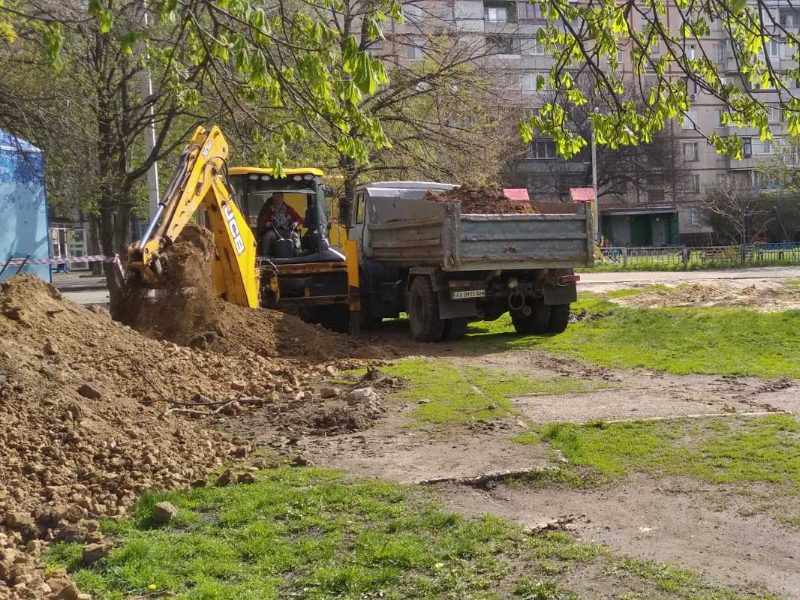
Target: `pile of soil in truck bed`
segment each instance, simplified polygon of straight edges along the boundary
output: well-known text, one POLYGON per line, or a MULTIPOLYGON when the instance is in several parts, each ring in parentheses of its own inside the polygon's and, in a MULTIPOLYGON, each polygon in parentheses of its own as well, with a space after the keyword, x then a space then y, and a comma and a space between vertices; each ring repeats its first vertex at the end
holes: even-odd
POLYGON ((477 185, 467 184, 439 194, 429 191, 423 199, 428 200, 449 203, 461 203, 461 214, 536 214, 537 212, 528 201, 514 201, 506 198, 501 188, 489 185, 477 185))
MULTIPOLYGON (((44 543, 61 539, 99 541, 96 518, 124 515, 140 493, 149 488, 172 488, 198 484, 222 464, 246 457, 251 450, 245 440, 213 430, 213 407, 230 404, 229 418, 247 419, 252 412, 292 402, 320 402, 315 386, 326 373, 368 364, 360 360, 348 360, 356 342, 278 313, 215 304, 209 315, 199 315, 217 325, 223 334, 200 349, 146 336, 112 319, 107 311, 98 307, 84 307, 63 299, 57 290, 40 279, 22 273, 0 285, 0 457, 0 599, 63 597, 52 591, 71 584, 65 577, 46 572, 35 558, 44 543), (180 412, 190 405, 198 414, 180 412), (303 361, 275 355, 303 356, 303 361), (286 344, 275 339, 286 336, 286 344)), ((174 313, 162 315, 162 321, 179 320, 174 313)))

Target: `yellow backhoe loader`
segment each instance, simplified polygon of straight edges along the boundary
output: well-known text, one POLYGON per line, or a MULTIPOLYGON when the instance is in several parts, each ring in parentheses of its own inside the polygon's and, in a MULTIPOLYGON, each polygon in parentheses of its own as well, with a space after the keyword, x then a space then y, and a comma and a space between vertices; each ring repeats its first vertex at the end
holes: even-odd
POLYGON ((307 320, 318 322, 335 329, 357 333, 359 320, 359 291, 356 243, 344 240, 337 249, 329 243, 329 203, 326 199, 323 172, 317 169, 286 169, 280 176, 271 170, 252 167, 227 168, 228 145, 218 126, 207 128, 200 126, 181 155, 180 164, 142 239, 130 246, 128 253, 128 269, 147 286, 158 287, 162 280, 161 253, 176 240, 186 225, 202 208, 201 219, 213 233, 216 247, 214 278, 217 294, 229 302, 251 308, 265 307, 294 310, 307 320), (295 211, 304 216, 297 240, 288 253, 284 247, 280 257, 258 254, 256 236, 258 214, 277 192, 282 194, 295 211))

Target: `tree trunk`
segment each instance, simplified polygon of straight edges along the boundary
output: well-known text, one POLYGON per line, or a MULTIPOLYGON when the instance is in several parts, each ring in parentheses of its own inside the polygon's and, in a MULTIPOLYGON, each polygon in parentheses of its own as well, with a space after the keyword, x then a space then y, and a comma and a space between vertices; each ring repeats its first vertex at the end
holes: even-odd
POLYGON ((342 154, 339 159, 339 165, 343 172, 344 186, 344 195, 351 207, 355 197, 355 191, 358 184, 359 173, 352 158, 342 154))
MULTIPOLYGON (((88 248, 88 253, 91 255, 96 255, 101 254, 99 217, 96 215, 89 215, 88 220, 89 225, 88 248)), ((92 275, 102 275, 102 263, 96 262, 92 262, 91 265, 92 275)))

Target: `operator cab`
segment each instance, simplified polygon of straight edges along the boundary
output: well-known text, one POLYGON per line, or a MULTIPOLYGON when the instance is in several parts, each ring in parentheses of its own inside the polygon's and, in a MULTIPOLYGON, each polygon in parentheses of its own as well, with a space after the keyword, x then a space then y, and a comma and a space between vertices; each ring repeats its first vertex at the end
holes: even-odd
POLYGON ((329 227, 326 206, 324 175, 321 170, 312 168, 284 169, 284 177, 277 177, 271 169, 248 167, 237 167, 229 169, 229 180, 240 206, 240 210, 247 220, 262 250, 261 255, 275 264, 289 264, 313 262, 342 262, 346 259, 343 254, 330 246, 328 234, 329 227), (285 242, 292 238, 290 232, 276 230, 278 239, 282 241, 267 249, 258 238, 264 235, 265 231, 259 231, 258 220, 262 210, 273 198, 276 193, 282 195, 285 204, 297 214, 302 222, 297 231, 299 244, 285 242))

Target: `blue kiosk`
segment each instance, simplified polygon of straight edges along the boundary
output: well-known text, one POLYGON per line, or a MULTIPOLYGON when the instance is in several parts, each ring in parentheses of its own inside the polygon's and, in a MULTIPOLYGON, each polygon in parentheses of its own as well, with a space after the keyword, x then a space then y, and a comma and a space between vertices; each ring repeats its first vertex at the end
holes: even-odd
POLYGON ((48 220, 44 173, 44 156, 39 148, 0 129, 0 269, 5 268, 0 276, 0 282, 20 271, 34 274, 51 284, 51 269, 49 264, 40 262, 50 260, 48 237, 48 220), (20 265, 18 258, 26 261, 24 265, 20 265))

